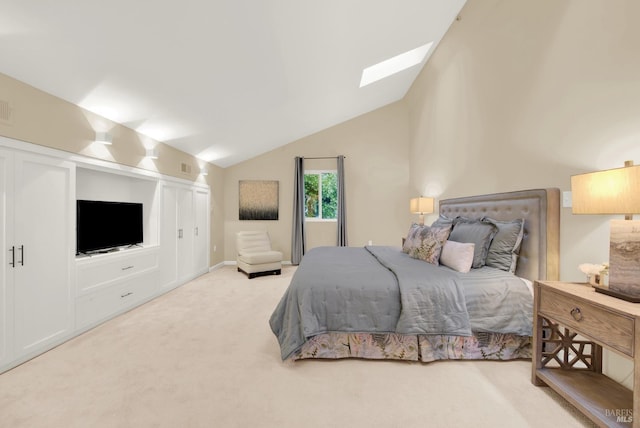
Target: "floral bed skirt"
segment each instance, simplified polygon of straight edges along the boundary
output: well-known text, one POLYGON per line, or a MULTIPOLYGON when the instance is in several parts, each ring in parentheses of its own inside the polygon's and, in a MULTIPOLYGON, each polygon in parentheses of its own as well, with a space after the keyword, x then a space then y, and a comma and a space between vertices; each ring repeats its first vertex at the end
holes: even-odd
POLYGON ((510 334, 484 333, 477 332, 473 336, 413 335, 356 333, 328 333, 315 336, 311 338, 296 352, 290 358, 291 360, 314 359, 332 359, 351 358, 399 360, 428 362, 453 359, 462 360, 497 360, 530 359, 532 354, 531 337, 510 334))

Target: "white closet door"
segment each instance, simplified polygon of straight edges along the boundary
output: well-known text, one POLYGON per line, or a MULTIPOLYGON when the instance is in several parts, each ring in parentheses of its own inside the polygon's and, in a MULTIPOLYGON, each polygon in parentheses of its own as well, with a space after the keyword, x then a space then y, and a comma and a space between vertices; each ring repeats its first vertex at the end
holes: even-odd
POLYGON ((194 255, 193 247, 194 245, 194 223, 193 212, 194 198, 192 189, 178 188, 178 196, 178 250, 177 254, 178 280, 184 280, 193 277, 194 255))
POLYGON ((209 192, 198 188, 195 192, 194 211, 195 225, 194 248, 194 266, 195 272, 199 274, 208 272, 209 266, 209 192))
POLYGON ((177 211, 177 188, 163 184, 161 198, 162 203, 161 218, 160 222, 161 226, 160 244, 161 248, 160 255, 160 264, 162 283, 162 287, 173 287, 177 285, 177 248, 178 234, 177 211))
POLYGON ((0 259, 0 366, 12 359, 13 323, 13 305, 9 303, 13 301, 13 270, 11 266, 13 253, 12 248, 13 230, 12 226, 13 220, 12 206, 9 202, 13 197, 13 171, 12 164, 13 154, 6 151, 0 151, 0 193, 5 197, 0 197, 0 241, 3 249, 0 259))
POLYGON ((75 252, 74 234, 75 224, 75 165, 67 161, 27 154, 15 154, 15 195, 14 240, 16 265, 14 269, 15 279, 14 295, 15 345, 16 356, 24 355, 71 332, 73 328, 73 283, 71 265, 75 252))

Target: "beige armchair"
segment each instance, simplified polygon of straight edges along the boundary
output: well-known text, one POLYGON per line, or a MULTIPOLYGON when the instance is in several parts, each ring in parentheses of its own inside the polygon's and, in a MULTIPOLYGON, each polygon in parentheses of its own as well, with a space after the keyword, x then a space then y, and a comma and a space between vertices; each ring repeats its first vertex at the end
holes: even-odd
POLYGON ((237 265, 238 272, 243 272, 248 275, 249 279, 259 276, 268 275, 281 275, 282 252, 272 250, 269 236, 267 232, 263 231, 244 231, 236 233, 237 265))

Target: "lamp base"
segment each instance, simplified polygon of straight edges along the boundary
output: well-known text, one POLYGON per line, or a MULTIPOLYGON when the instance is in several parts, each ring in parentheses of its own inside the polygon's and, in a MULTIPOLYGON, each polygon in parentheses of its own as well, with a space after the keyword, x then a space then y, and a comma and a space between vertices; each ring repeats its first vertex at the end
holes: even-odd
POLYGON ((640 303, 640 295, 634 295, 628 294, 620 291, 614 290, 609 289, 611 288, 605 288, 598 286, 594 286, 595 291, 604 294, 634 303, 640 303))
POLYGON ((615 293, 610 295, 629 301, 636 303, 640 303, 640 282, 637 278, 640 278, 640 221, 634 220, 611 220, 609 262, 609 291, 615 293))

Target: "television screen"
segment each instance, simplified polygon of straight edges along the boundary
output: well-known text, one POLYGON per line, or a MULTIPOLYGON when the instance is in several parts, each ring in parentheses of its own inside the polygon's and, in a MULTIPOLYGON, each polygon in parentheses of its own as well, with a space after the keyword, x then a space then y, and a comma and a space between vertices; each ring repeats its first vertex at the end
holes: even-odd
POLYGON ((119 247, 139 244, 143 242, 143 203, 137 203, 96 201, 84 200, 77 200, 77 254, 113 249, 119 247))

